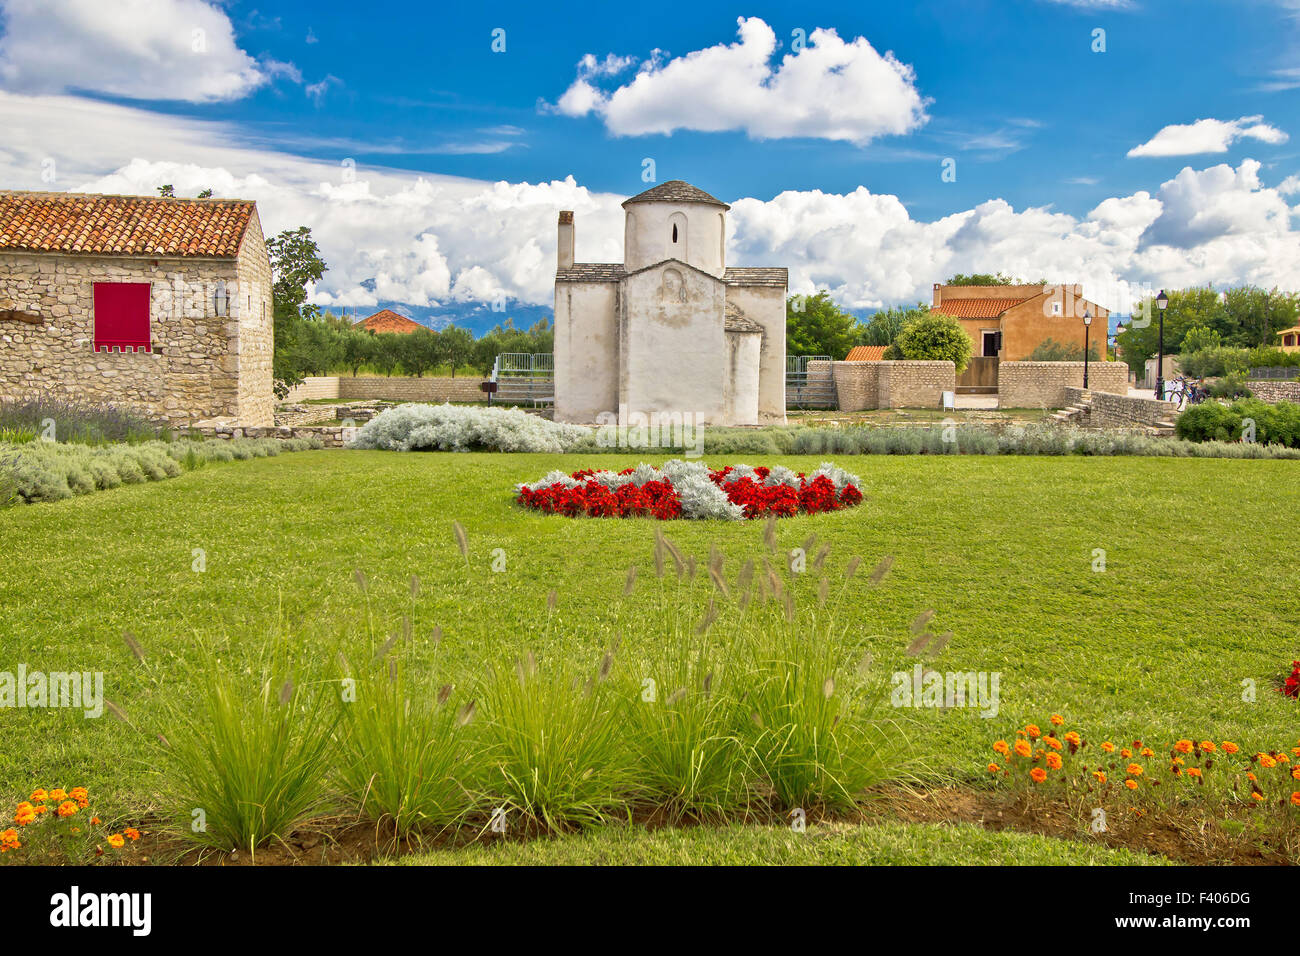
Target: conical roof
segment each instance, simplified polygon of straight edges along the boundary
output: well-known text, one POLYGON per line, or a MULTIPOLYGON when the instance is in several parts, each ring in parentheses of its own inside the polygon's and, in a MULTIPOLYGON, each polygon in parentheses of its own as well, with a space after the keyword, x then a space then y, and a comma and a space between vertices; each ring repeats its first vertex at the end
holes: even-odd
POLYGON ((625 201, 622 205, 626 207, 630 204, 642 202, 696 202, 719 206, 725 210, 730 208, 730 206, 700 189, 682 180, 670 180, 655 186, 625 201))

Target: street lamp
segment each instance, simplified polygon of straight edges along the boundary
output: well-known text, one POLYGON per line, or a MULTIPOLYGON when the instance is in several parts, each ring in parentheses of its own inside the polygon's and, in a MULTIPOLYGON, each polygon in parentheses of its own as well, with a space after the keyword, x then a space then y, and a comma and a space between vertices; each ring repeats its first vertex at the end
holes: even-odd
POLYGON ((1092 316, 1089 309, 1086 309, 1083 316, 1083 320, 1085 327, 1085 354, 1083 384, 1085 391, 1089 386, 1089 332, 1092 316))
POLYGON ((1162 400, 1164 390, 1163 367, 1163 317, 1168 304, 1168 297, 1163 288, 1155 299, 1159 315, 1158 349, 1157 364, 1157 375, 1155 396, 1157 400, 1162 400))

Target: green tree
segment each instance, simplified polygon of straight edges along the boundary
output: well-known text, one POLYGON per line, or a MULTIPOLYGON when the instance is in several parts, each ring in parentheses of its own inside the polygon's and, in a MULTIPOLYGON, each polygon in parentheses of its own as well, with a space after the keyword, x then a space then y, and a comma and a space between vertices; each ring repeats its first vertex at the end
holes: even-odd
POLYGON ((453 379, 457 368, 471 362, 475 355, 475 341, 473 335, 468 331, 452 324, 439 332, 441 361, 450 365, 453 379))
POLYGON ((1222 344, 1219 331, 1199 325, 1188 329, 1181 344, 1181 352, 1186 353, 1193 353, 1211 349, 1219 348, 1222 344))
MULTIPOLYGON (((1028 357, 1029 361, 1059 362, 1070 361, 1083 361, 1084 357, 1083 347, 1080 343, 1057 342, 1049 336, 1035 348, 1028 357)), ((1089 344, 1088 357, 1090 361, 1099 361, 1097 344, 1095 340, 1089 344)))
POLYGON ((272 288, 274 339, 273 367, 274 389, 278 397, 283 397, 290 388, 303 380, 302 353, 299 340, 309 334, 304 327, 304 322, 317 316, 320 309, 307 303, 308 286, 320 280, 327 268, 308 226, 292 230, 285 230, 268 240, 266 244, 271 263, 273 279, 272 288))
POLYGON ((961 374, 969 363, 974 348, 970 337, 956 318, 929 310, 924 316, 915 318, 904 325, 893 345, 904 358, 914 360, 948 360, 954 363, 957 374, 961 374))
POLYGON ((919 303, 913 308, 892 307, 875 312, 865 324, 861 325, 855 345, 874 346, 888 346, 893 344, 906 322, 924 315, 930 310, 924 303, 919 303))
POLYGON ((1041 279, 1036 283, 1028 283, 1015 277, 1006 275, 999 271, 995 274, 957 274, 949 278, 946 285, 963 286, 1026 285, 1033 284, 1045 285, 1049 284, 1046 279, 1041 279))
POLYGON ((428 329, 421 329, 400 337, 404 339, 401 358, 402 370, 421 378, 425 372, 437 366, 441 360, 441 344, 437 333, 428 329))
POLYGON ((788 355, 828 355, 833 359, 842 360, 858 339, 861 325, 854 316, 839 309, 833 302, 828 291, 824 290, 813 296, 792 296, 787 299, 787 339, 786 350, 788 355))
POLYGON ((344 367, 350 370, 353 377, 357 376, 360 368, 370 362, 375 352, 375 334, 367 329, 353 327, 341 332, 341 362, 344 367))

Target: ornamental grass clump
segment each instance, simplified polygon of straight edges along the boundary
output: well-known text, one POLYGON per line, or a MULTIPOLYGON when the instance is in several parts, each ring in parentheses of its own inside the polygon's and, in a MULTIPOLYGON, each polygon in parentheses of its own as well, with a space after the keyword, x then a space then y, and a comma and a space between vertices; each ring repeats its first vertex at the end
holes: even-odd
POLYGON ((251 854, 273 840, 284 840, 301 825, 323 815, 334 807, 327 774, 334 757, 334 730, 339 718, 324 696, 337 687, 337 682, 296 682, 282 647, 275 647, 240 672, 207 650, 202 652, 197 700, 168 704, 162 716, 156 760, 169 817, 174 833, 199 844, 221 850, 246 850, 251 854))
MULTIPOLYGON (((465 730, 475 708, 473 701, 460 701, 453 683, 441 680, 437 656, 442 634, 439 629, 417 637, 413 621, 420 590, 418 577, 412 577, 410 589, 412 608, 398 629, 376 648, 374 636, 356 668, 340 653, 339 707, 341 716, 336 733, 337 780, 344 794, 355 803, 360 813, 401 840, 442 831, 461 821, 472 802, 466 784, 474 754, 465 730), (418 641, 432 651, 432 659, 416 653, 418 641)), ((357 575, 357 584, 365 589, 365 576, 357 575)))

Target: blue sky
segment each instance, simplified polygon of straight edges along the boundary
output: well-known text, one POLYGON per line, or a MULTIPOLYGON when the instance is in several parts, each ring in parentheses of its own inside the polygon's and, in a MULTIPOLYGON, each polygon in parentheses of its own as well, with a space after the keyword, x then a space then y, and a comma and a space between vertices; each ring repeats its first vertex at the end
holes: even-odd
POLYGON ((826 287, 855 312, 915 300, 953 271, 997 270, 1106 287, 1247 281, 1300 287, 1299 207, 1300 2, 1293 0, 992 0, 778 4, 386 4, 155 0, 144 14, 133 0, 0 0, 0 119, 23 144, 0 145, 0 187, 42 189, 41 163, 57 159, 60 188, 148 192, 161 178, 192 194, 203 185, 257 197, 269 231, 304 222, 316 229, 332 265, 319 301, 365 314, 385 305, 435 324, 453 319, 481 328, 508 313, 523 323, 546 313, 556 208, 578 208, 579 259, 617 259, 617 201, 644 188, 643 163, 651 158, 657 181, 681 177, 734 204, 730 256, 736 264, 791 265, 793 287, 826 287), (786 56, 805 70, 800 86, 777 92, 786 56), (196 28, 204 35, 202 57, 190 49, 196 28), (504 30, 504 52, 492 50, 496 30, 504 30), (842 60, 816 68, 816 52, 842 60), (755 58, 766 36, 775 49, 755 58))

